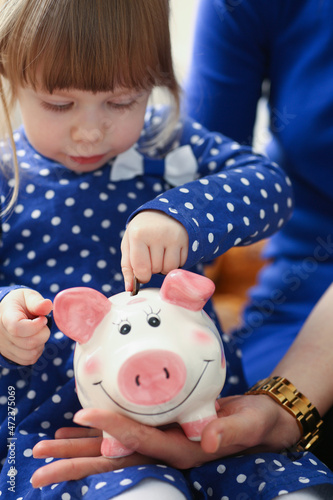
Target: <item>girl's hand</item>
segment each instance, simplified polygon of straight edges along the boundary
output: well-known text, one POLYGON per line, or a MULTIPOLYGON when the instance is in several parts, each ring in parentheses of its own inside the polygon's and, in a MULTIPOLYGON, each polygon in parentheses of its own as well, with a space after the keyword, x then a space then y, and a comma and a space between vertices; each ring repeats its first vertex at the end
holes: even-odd
POLYGON ((46 315, 50 313, 52 309, 52 303, 50 299, 45 299, 36 291, 22 288, 11 291, 6 295, 0 303, 0 351, 2 355, 12 361, 21 365, 29 365, 35 363, 43 352, 44 346, 50 335, 50 331, 47 326, 47 320, 46 315))
POLYGON ((121 244, 122 256, 121 264, 125 282, 125 290, 132 291, 134 275, 141 283, 148 283, 153 273, 158 273, 166 274, 170 271, 183 266, 186 261, 188 252, 188 235, 183 225, 176 220, 161 212, 148 210, 139 213, 132 219, 127 228, 121 244))
POLYGON ((234 454, 264 451, 279 451, 292 445, 299 439, 300 433, 295 419, 270 398, 264 395, 238 396, 224 398, 218 401, 218 419, 211 422, 204 429, 201 443, 188 440, 181 429, 177 425, 163 430, 143 425, 128 418, 106 410, 94 409, 80 410, 75 417, 75 422, 104 430, 114 436, 127 447, 136 451, 133 455, 117 459, 108 459, 100 455, 101 437, 97 437, 96 430, 80 429, 60 429, 56 435, 57 440, 43 441, 35 446, 33 451, 36 458, 45 458, 50 456, 70 459, 51 463, 35 472, 31 481, 34 487, 39 487, 59 481, 80 479, 89 475, 135 465, 161 462, 179 469, 191 468, 215 459, 234 454))

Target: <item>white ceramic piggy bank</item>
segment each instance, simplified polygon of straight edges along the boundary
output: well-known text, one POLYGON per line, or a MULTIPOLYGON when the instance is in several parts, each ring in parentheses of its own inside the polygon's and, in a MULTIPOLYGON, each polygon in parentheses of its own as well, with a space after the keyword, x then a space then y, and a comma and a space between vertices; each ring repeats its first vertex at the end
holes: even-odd
MULTIPOLYGON (((54 302, 54 318, 61 331, 77 342, 74 358, 74 367, 78 397, 83 407, 98 407, 119 412, 145 424, 156 426, 178 421, 189 440, 200 440, 203 428, 211 420, 216 418, 215 401, 225 382, 226 364, 220 336, 213 322, 203 310, 204 305, 214 292, 214 284, 210 279, 178 268, 167 275, 160 289, 143 289, 134 297, 127 291, 108 298, 95 290, 86 287, 66 289, 57 295, 54 302)), ((105 432, 101 450, 102 454, 109 457, 124 456, 133 452, 105 432)))

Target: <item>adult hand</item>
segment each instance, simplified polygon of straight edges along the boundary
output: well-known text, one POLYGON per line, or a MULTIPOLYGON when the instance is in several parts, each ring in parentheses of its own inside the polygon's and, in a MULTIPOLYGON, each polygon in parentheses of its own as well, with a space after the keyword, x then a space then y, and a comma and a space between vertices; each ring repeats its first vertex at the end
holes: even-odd
POLYGON ((160 429, 143 425, 126 417, 106 410, 94 409, 81 410, 74 418, 77 423, 106 431, 135 452, 131 456, 115 459, 108 459, 100 455, 101 436, 97 437, 96 430, 60 430, 56 436, 57 440, 43 441, 37 444, 33 450, 35 458, 45 458, 49 456, 68 459, 52 463, 39 469, 33 476, 32 483, 35 488, 54 482, 82 478, 92 474, 113 470, 127 466, 160 462, 178 469, 185 469, 197 466, 218 458, 239 453, 248 453, 260 451, 278 451, 291 446, 300 438, 300 432, 296 421, 292 416, 266 395, 255 396, 234 396, 218 400, 218 419, 211 422, 204 428, 201 444, 187 439, 180 427, 176 426, 160 429))
POLYGON ((241 395, 218 399, 218 419, 212 421, 204 428, 201 443, 202 448, 208 453, 217 453, 223 456, 240 452, 244 453, 265 452, 278 452, 284 449, 292 447, 300 438, 300 431, 296 419, 277 403, 267 395, 241 395))
POLYGON ((135 276, 141 283, 148 283, 153 273, 159 273, 166 274, 170 271, 183 266, 186 261, 188 252, 188 235, 183 225, 173 218, 167 215, 162 212, 146 210, 138 214, 130 221, 123 238, 121 246, 122 254, 121 264, 125 282, 125 287, 127 291, 131 291, 133 286, 133 277, 135 276))
POLYGON ((29 365, 35 363, 43 352, 44 346, 50 335, 50 331, 47 325, 47 320, 46 315, 50 313, 52 309, 52 303, 50 299, 45 299, 37 292, 33 290, 23 288, 11 291, 4 297, 0 303, 0 351, 3 356, 18 364, 25 365, 29 365))
POLYGON ((40 468, 32 475, 32 484, 34 488, 42 487, 52 483, 71 480, 78 480, 88 476, 94 474, 116 470, 123 467, 151 463, 156 463, 155 459, 143 456, 138 453, 134 453, 128 457, 113 459, 102 456, 100 451, 102 442, 102 432, 97 429, 68 427, 59 429, 56 433, 54 440, 44 440, 39 442, 33 449, 33 454, 34 458, 47 458, 51 456, 55 458, 63 458, 63 460, 56 461, 40 468))

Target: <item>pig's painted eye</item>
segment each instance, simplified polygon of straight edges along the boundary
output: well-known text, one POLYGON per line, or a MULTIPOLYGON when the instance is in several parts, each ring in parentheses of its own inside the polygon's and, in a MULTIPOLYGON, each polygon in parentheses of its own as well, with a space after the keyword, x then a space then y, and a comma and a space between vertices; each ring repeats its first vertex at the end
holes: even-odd
POLYGON ((131 324, 129 322, 123 321, 118 326, 118 327, 120 334, 125 335, 127 335, 131 330, 131 324))
POLYGON ((154 327, 158 327, 160 325, 161 321, 158 315, 154 314, 149 314, 147 317, 147 321, 150 326, 154 327))

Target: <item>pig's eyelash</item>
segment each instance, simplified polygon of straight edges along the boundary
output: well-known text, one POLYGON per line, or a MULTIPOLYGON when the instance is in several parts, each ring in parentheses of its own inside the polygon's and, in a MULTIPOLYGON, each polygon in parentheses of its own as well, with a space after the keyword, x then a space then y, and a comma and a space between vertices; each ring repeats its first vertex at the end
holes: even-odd
POLYGON ((132 327, 130 322, 126 319, 122 319, 119 323, 114 322, 112 323, 118 327, 119 334, 126 335, 131 332, 132 327))
POLYGON ((154 312, 151 306, 149 306, 150 310, 149 312, 144 311, 147 316, 147 317, 152 314, 154 314, 158 316, 161 310, 160 308, 157 312, 154 312))
POLYGON ((117 326, 118 326, 124 322, 129 322, 128 318, 126 317, 121 317, 118 322, 115 321, 111 323, 113 324, 117 326))
POLYGON ((159 316, 161 309, 160 309, 156 312, 155 313, 151 307, 150 306, 150 311, 148 314, 145 310, 146 315, 146 319, 148 324, 152 327, 156 327, 160 326, 161 322, 161 320, 159 316))

